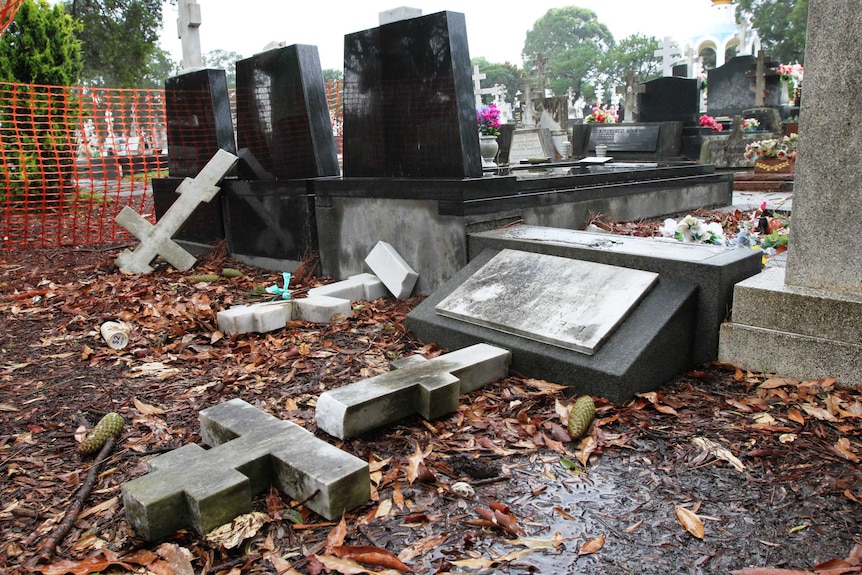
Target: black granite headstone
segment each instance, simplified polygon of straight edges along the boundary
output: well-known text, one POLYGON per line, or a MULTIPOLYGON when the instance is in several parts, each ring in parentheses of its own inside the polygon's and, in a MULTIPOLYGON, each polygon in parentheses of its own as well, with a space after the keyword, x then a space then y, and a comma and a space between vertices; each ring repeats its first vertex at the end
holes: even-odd
POLYGON ((236 147, 225 71, 220 69, 199 69, 168 78, 165 83, 165 110, 167 122, 168 168, 170 177, 195 177, 220 148, 236 155, 236 147))
POLYGON ((345 177, 438 177, 448 178, 481 177, 482 173, 465 17, 460 13, 447 11, 392 23, 345 36, 344 76, 343 169, 345 177))
POLYGON ((646 82, 644 92, 637 95, 639 109, 638 122, 647 122, 681 121, 685 125, 696 125, 699 117, 699 106, 700 94, 697 80, 693 79, 674 77, 663 77, 646 82))
POLYGON ((658 122, 652 123, 606 124, 577 124, 573 126, 572 135, 573 156, 582 157, 594 154, 597 143, 607 146, 607 154, 617 160, 637 159, 641 160, 678 158, 680 154, 682 131, 682 122, 658 122))
MULTIPOLYGON (((339 167, 324 83, 317 47, 309 45, 292 45, 267 51, 237 62, 237 138, 239 147, 248 149, 266 171, 280 179, 295 179, 339 175, 339 167)), ((254 176, 240 163, 240 176, 247 179, 254 176)))
MULTIPOLYGON (((755 93, 757 58, 749 55, 735 57, 722 66, 708 71, 707 111, 712 116, 727 116, 731 117, 741 114, 744 110, 756 107, 756 97, 755 93)), ((764 101, 765 106, 779 106, 781 90, 780 77, 774 69, 778 62, 769 62, 767 68, 764 101)))
POLYGON ((295 269, 296 264, 309 258, 318 248, 313 180, 266 181, 223 180, 222 197, 228 251, 233 256, 244 256, 280 262, 292 262, 291 268, 295 269))

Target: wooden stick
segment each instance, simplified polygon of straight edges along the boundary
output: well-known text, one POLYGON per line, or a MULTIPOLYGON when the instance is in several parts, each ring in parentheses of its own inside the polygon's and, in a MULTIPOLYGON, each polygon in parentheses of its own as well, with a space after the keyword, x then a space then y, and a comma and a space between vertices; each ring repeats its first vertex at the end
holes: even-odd
POLYGON ((67 511, 63 519, 49 536, 40 543, 38 553, 26 565, 32 569, 40 562, 48 562, 52 559, 57 547, 63 540, 74 525, 86 501, 93 489, 97 479, 99 466, 110 453, 115 445, 116 437, 109 437, 94 461, 74 501, 67 511))

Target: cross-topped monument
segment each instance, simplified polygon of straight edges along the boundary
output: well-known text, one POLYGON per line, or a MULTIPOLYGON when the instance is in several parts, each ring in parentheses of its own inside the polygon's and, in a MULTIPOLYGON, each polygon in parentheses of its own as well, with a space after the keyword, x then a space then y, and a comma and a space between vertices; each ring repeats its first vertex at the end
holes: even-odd
POLYGON ((766 93, 766 56, 764 51, 760 50, 758 53, 755 74, 755 83, 750 88, 755 94, 755 105, 761 107, 764 105, 766 93))
POLYGON ((638 77, 632 70, 626 71, 625 82, 625 86, 617 86, 616 93, 624 97, 624 123, 631 123, 635 121, 635 116, 639 111, 637 101, 637 94, 644 93, 646 89, 644 85, 638 82, 638 77))
POLYGON ((252 497, 273 485, 328 520, 337 519, 342 513, 365 503, 370 496, 369 468, 366 462, 327 443, 296 424, 278 419, 237 398, 204 410, 200 413, 201 437, 213 449, 205 450, 196 444, 188 444, 148 461, 149 473, 123 485, 123 499, 126 518, 138 533, 147 540, 157 540, 189 525, 202 535, 252 509, 252 497))
POLYGON ((177 21, 178 35, 181 41, 183 58, 182 63, 184 69, 188 69, 203 66, 202 61, 199 28, 202 22, 200 5, 194 0, 178 0, 178 17, 177 21))
POLYGON ((681 55, 678 43, 674 41, 671 37, 665 37, 659 45, 659 49, 654 51, 654 56, 662 59, 662 76, 671 76, 675 59, 677 57, 681 55))
POLYGON ((148 273, 153 270, 149 265, 157 256, 161 256, 177 269, 183 271, 190 269, 196 261, 194 257, 171 239, 201 202, 210 202, 220 190, 217 185, 238 161, 238 157, 230 153, 220 149, 206 165, 195 179, 187 178, 177 188, 178 198, 154 226, 128 206, 124 207, 114 220, 142 242, 134 251, 126 249, 116 258, 115 263, 120 269, 134 273, 148 273))

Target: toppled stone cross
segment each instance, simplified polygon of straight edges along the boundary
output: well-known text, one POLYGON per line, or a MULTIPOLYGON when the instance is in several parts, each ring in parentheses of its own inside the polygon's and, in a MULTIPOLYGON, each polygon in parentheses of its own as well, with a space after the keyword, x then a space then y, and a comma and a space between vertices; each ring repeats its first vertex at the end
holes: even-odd
POLYGON ((156 540, 189 525, 202 535, 240 515, 252 511, 252 496, 267 489, 271 484, 330 521, 344 512, 364 504, 370 497, 369 467, 367 463, 319 439, 298 425, 278 419, 239 399, 233 399, 200 412, 201 436, 204 442, 215 447, 207 451, 195 444, 189 444, 148 461, 149 473, 123 485, 123 498, 126 518, 137 532, 148 540, 156 540))
POLYGON ((429 420, 457 411, 460 395, 476 390, 489 382, 506 376, 511 355, 510 351, 485 344, 477 344, 429 360, 417 355, 393 363, 395 370, 321 394, 316 404, 316 420, 319 428, 336 437, 343 439, 353 437, 416 413, 429 420))
POLYGON ((156 256, 161 256, 178 270, 185 271, 191 268, 196 261, 194 257, 171 239, 201 202, 210 202, 220 189, 216 185, 237 162, 238 158, 232 154, 220 149, 201 171, 195 179, 187 178, 180 184, 177 190, 179 197, 156 224, 152 225, 128 206, 124 207, 114 220, 126 229, 142 242, 134 251, 124 250, 114 262, 120 269, 135 273, 150 273, 152 269, 149 264, 156 256))

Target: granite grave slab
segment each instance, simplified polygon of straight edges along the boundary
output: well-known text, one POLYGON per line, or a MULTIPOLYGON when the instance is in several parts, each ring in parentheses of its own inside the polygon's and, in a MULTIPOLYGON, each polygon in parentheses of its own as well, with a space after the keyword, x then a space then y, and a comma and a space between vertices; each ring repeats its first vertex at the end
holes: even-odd
POLYGON ((318 427, 333 436, 343 439, 354 437, 417 413, 429 421, 457 410, 460 395, 473 391, 492 381, 507 376, 510 354, 507 350, 480 343, 428 360, 416 356, 394 366, 398 369, 365 380, 322 393, 318 398, 315 414, 318 427))
MULTIPOLYGON (((615 402, 625 402, 637 393, 654 389, 691 365, 696 311, 696 286, 689 283, 661 279, 592 356, 553 345, 441 315, 435 310, 442 301, 473 276, 498 254, 499 250, 485 250, 449 281, 408 314, 406 325, 421 341, 451 348, 459 348, 483 342, 512 351, 511 369, 516 372, 570 386, 574 393, 601 396, 615 402)), ((510 315, 510 308, 519 306, 521 302, 511 301, 509 306, 500 306, 500 318, 510 315)))
MULTIPOLYGON (((237 90, 237 146, 249 149, 265 171, 280 179, 288 179, 338 176, 340 172, 327 101, 326 90, 316 46, 298 44, 273 49, 236 62, 237 90)), ((240 164, 240 178, 249 179, 255 175, 245 170, 240 164)))
POLYGON ((238 398, 201 411, 200 416, 202 441, 214 448, 206 450, 195 444, 189 444, 148 461, 149 473, 128 482, 122 488, 125 516, 137 533, 151 541, 167 536, 189 525, 202 535, 242 514, 252 511, 252 497, 273 485, 328 520, 337 519, 342 513, 365 503, 370 498, 370 481, 367 463, 323 441, 296 424, 278 419, 238 398))
POLYGON ((595 154, 596 145, 601 144, 607 146, 607 153, 617 160, 636 159, 678 159, 680 155, 683 122, 667 122, 610 124, 577 124, 573 126, 572 137, 573 154, 578 157, 595 154))
POLYGON ((395 22, 345 36, 343 171, 345 178, 380 177, 432 177, 447 178, 482 177, 482 171, 475 117, 475 109, 465 16, 461 13, 446 11, 395 22))
POLYGON ((235 155, 237 150, 225 71, 221 69, 194 69, 169 78, 165 82, 165 112, 167 123, 168 157, 169 175, 173 177, 194 177, 220 148, 235 155))
POLYGON ((590 355, 594 354, 659 279, 656 273, 548 255, 504 249, 436 306, 437 314, 590 355))
POLYGON ((724 246, 686 244, 673 240, 646 238, 571 230, 541 226, 524 225, 470 234, 468 241, 468 253, 471 260, 487 249, 513 249, 572 258, 658 273, 662 281, 676 281, 694 284, 697 288, 697 307, 696 336, 693 342, 692 360, 696 363, 714 361, 717 357, 719 328, 726 319, 732 307, 734 284, 759 273, 762 267, 759 254, 750 250, 724 246))

